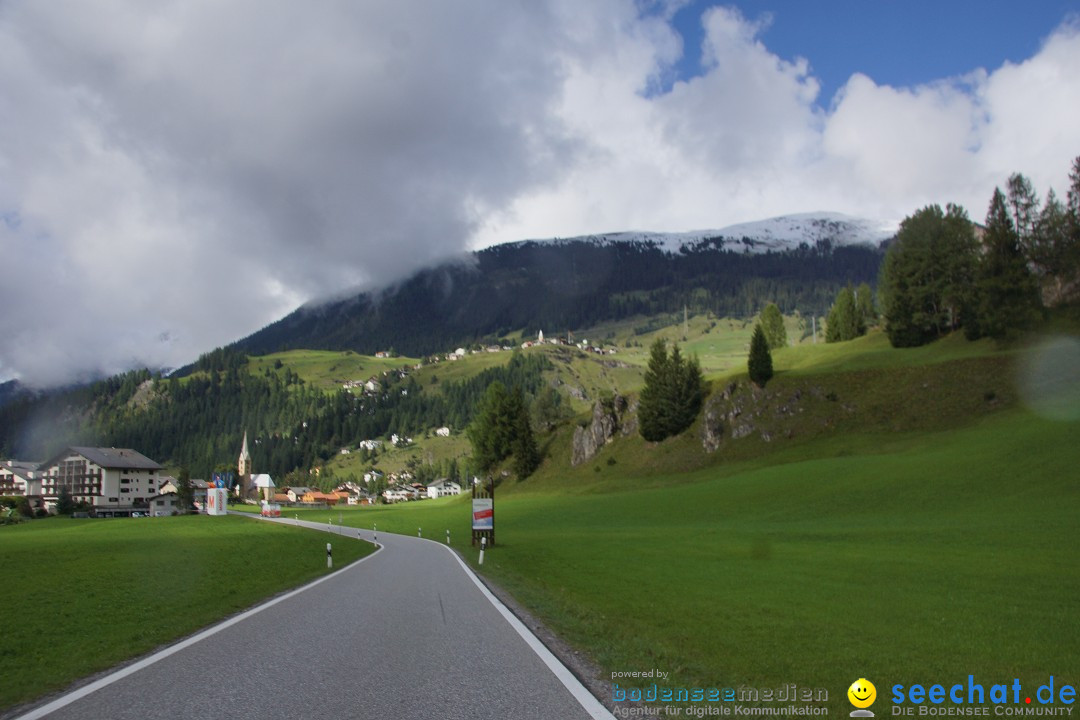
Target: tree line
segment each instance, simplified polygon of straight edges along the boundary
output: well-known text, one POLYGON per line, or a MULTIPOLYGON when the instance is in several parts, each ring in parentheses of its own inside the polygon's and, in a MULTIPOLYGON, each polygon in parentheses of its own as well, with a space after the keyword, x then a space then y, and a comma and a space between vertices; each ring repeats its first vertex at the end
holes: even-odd
POLYGON ((994 188, 983 226, 972 222, 964 209, 954 204, 927 206, 904 220, 883 261, 878 284, 886 331, 893 346, 904 347, 925 344, 946 333, 962 329, 967 338, 989 337, 1006 342, 1034 326, 1043 316, 1046 309, 1073 301, 1080 295, 1080 156, 1072 164, 1066 204, 1059 200, 1052 188, 1041 202, 1029 179, 1018 172, 1009 177, 1005 190, 994 188))

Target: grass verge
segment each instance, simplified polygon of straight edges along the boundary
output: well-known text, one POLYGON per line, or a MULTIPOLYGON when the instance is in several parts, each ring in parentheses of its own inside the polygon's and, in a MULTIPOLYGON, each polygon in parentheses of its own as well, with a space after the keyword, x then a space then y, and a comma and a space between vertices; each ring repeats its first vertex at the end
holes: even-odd
MULTIPOLYGON (((46 519, 0 529, 4 552, 4 578, 0 586, 0 605, 10 610, 0 642, 0 710, 61 689, 81 678, 180 638, 266 598, 325 574, 325 539, 321 534, 233 517, 186 516, 170 518, 96 520, 46 519)), ((368 543, 352 542, 334 547, 338 568, 373 551, 368 543)))

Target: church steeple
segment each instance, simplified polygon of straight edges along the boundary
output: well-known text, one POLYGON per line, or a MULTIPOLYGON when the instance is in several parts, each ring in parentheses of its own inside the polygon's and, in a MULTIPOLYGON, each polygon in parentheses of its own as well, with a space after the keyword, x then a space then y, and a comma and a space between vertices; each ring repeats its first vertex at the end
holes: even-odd
POLYGON ((238 462, 238 472, 241 478, 246 479, 251 473, 251 458, 248 447, 247 434, 245 430, 242 447, 238 462))

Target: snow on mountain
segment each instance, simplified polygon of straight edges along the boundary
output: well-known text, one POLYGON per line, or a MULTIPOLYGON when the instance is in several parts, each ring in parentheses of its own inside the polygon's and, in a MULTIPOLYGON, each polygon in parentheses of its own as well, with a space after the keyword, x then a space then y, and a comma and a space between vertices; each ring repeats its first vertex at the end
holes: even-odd
POLYGON ((828 240, 835 246, 860 244, 877 245, 896 234, 898 227, 896 223, 871 220, 837 213, 817 212, 787 215, 764 220, 731 225, 723 228, 670 233, 641 231, 622 231, 566 238, 532 241, 537 242, 592 242, 596 243, 651 242, 672 253, 691 248, 707 240, 723 238, 725 248, 751 252, 782 251, 795 249, 804 242, 812 247, 820 241, 828 240))

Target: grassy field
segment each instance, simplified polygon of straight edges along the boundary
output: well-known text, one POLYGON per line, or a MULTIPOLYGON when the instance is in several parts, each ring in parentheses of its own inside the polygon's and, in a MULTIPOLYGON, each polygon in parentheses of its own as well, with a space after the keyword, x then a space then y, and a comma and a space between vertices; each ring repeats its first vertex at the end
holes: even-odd
MULTIPOLYGON (((672 673, 671 686, 823 687, 829 690, 831 715, 852 710, 843 693, 854 678, 867 677, 878 685, 880 711, 893 684, 961 682, 971 673, 987 685, 1019 678, 1030 691, 1053 676, 1071 684, 1080 680, 1080 649, 1073 640, 1080 629, 1080 503, 1078 422, 1048 420, 1025 409, 1017 375, 1025 353, 952 337, 923 348, 896 351, 879 332, 849 343, 784 348, 776 353, 778 375, 769 388, 780 394, 817 387, 829 399, 808 403, 794 421, 795 439, 765 443, 755 436, 727 445, 711 457, 702 453, 696 429, 656 445, 631 435, 606 447, 592 464, 568 467, 570 426, 548 441, 548 459, 535 477, 503 486, 496 505, 499 542, 482 569, 608 672, 659 669, 672 673)), ((468 546, 468 499, 455 498, 390 507, 300 512, 301 517, 423 536, 442 541, 450 529, 452 543, 475 565, 477 552, 468 546)), ((1076 368, 1071 369, 1072 387, 1059 388, 1066 396, 1077 397, 1076 368)))
MULTIPOLYGON (((1050 677, 1080 679, 1080 579, 1074 571, 1080 561, 1080 487, 1074 477, 1080 458, 1075 424, 1048 421, 1014 410, 961 430, 876 438, 875 452, 788 462, 762 467, 712 469, 617 487, 599 480, 591 492, 505 492, 496 503, 498 543, 482 569, 609 672, 657 668, 672 673, 671 686, 778 686, 788 683, 829 689, 833 713, 850 710, 842 693, 855 678, 868 677, 881 688, 901 683, 960 681, 970 673, 990 683, 1018 678, 1032 689, 1050 677)), ((455 498, 387 508, 300 512, 302 518, 369 527, 444 540, 448 528, 452 542, 474 564, 477 553, 468 547, 468 501, 455 498)))
POLYGON ((364 381, 374 376, 378 377, 385 371, 416 364, 419 360, 404 357, 382 358, 363 356, 351 351, 329 351, 295 350, 260 356, 252 356, 248 362, 252 373, 263 373, 266 369, 279 370, 287 367, 312 386, 331 391, 339 390, 345 382, 357 380, 364 381), (275 368, 280 361, 282 368, 275 368))
MULTIPOLYGON (((171 518, 96 520, 46 519, 0 528, 3 557, 3 581, 0 585, 0 605, 8 610, 0 639, 0 710, 62 688, 78 679, 175 640, 275 594, 325 574, 325 537, 318 533, 228 517, 187 516, 171 518)), ((338 568, 373 551, 372 545, 351 540, 334 546, 338 568)))

